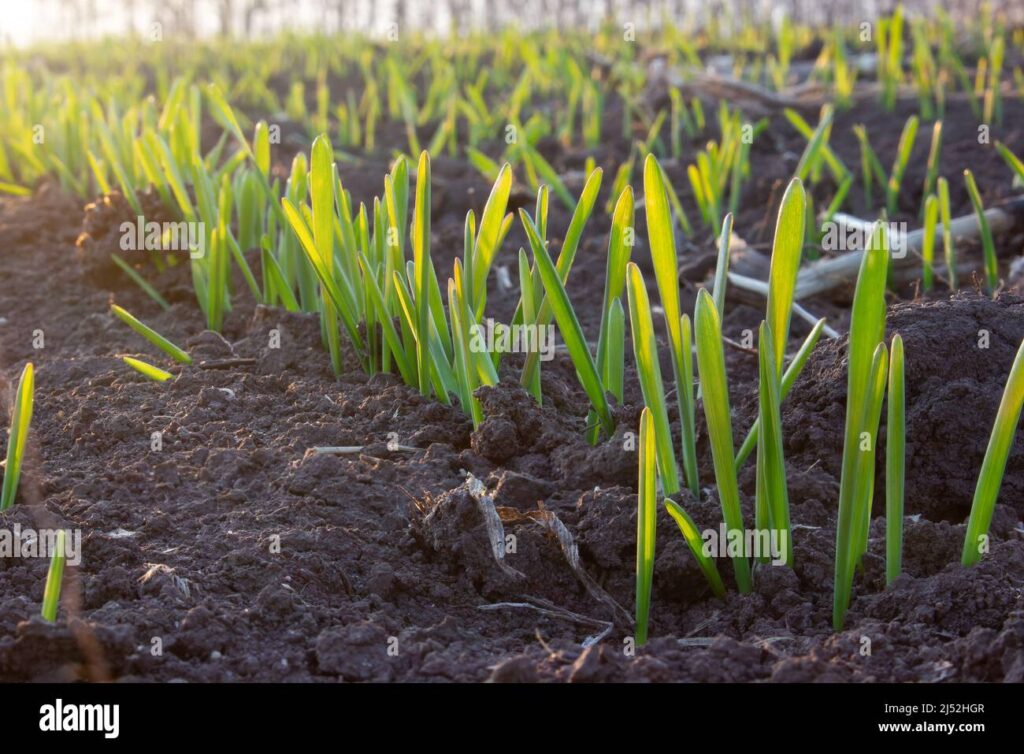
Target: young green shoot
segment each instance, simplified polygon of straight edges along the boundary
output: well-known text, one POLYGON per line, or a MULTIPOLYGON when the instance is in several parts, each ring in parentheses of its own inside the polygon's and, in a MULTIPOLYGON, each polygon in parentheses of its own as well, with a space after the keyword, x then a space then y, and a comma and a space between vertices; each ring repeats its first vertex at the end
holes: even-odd
POLYGON ((121 358, 126 364, 141 374, 151 380, 158 382, 164 382, 172 378, 174 374, 141 360, 130 357, 124 356, 121 358))
POLYGON ((905 123, 897 148, 897 152, 887 185, 886 192, 886 207, 888 215, 892 217, 896 214, 898 206, 898 200, 904 174, 908 165, 915 141, 919 122, 917 116, 910 116, 905 123))
POLYGON ((922 271, 923 287, 925 292, 931 291, 934 284, 934 255, 939 208, 938 197, 933 194, 927 196, 924 207, 924 220, 921 252, 922 258, 922 271))
POLYGON ((923 187, 922 196, 926 197, 930 195, 934 192, 938 173, 941 154, 942 136, 942 120, 936 120, 933 126, 932 135, 929 151, 925 179, 923 187))
POLYGON ((111 259, 130 279, 165 311, 170 310, 171 306, 159 292, 135 270, 116 253, 111 253, 111 259))
MULTIPOLYGON (((800 375, 820 337, 825 328, 826 318, 821 318, 816 323, 785 371, 781 380, 781 400, 785 399, 800 375)), ((761 420, 757 419, 752 426, 740 449, 737 453, 735 462, 738 469, 742 466, 756 446, 758 441, 761 420)))
POLYGON ((539 273, 547 298, 582 385, 590 400, 606 436, 611 436, 614 429, 614 422, 605 395, 604 388, 591 352, 558 272, 548 253, 536 227, 525 210, 520 209, 521 220, 527 231, 534 256, 535 266, 539 273))
POLYGON ((670 208, 662 169, 652 154, 647 156, 644 167, 644 194, 647 217, 648 241, 658 289, 668 331, 681 425, 681 452, 686 484, 695 495, 700 493, 696 455, 696 438, 693 390, 693 381, 687 375, 692 372, 692 363, 688 370, 687 364, 691 361, 689 344, 684 343, 681 306, 679 298, 678 261, 670 208))
POLYGON ((869 529, 873 502, 877 439, 880 423, 882 406, 886 391, 889 355, 884 341, 878 345, 873 356, 856 461, 856 485, 854 511, 854 528, 851 569, 862 568, 862 559, 867 550, 869 529))
POLYGON ((726 294, 728 272, 730 257, 729 258, 733 224, 733 213, 728 213, 724 218, 718 244, 718 253, 712 291, 715 304, 720 316, 724 318, 725 314, 724 310, 726 294))
POLYGON ((776 224, 770 267, 766 317, 769 327, 769 332, 773 337, 774 368, 780 379, 783 371, 783 362, 788 341, 792 311, 804 237, 806 216, 805 211, 806 195, 800 179, 793 179, 789 184, 782 200, 776 224))
POLYGON ((704 543, 699 529, 683 508, 670 499, 666 499, 664 503, 667 511, 676 523, 694 557, 697 561, 715 596, 721 599, 725 599, 725 588, 714 560, 704 552, 704 543))
MULTIPOLYGON (((744 531, 736 472, 727 379, 720 319, 712 297, 702 288, 698 294, 695 315, 695 329, 698 369, 703 390, 703 405, 711 446, 719 497, 727 530, 744 531)), ((749 565, 745 555, 733 559, 734 573, 739 590, 744 593, 750 592, 752 588, 749 565)))
POLYGON ((51 623, 56 622, 66 557, 66 533, 65 529, 59 529, 57 533, 46 580, 41 613, 42 618, 51 623))
POLYGON ((902 564, 906 432, 905 419, 904 348, 901 336, 897 333, 892 339, 887 393, 886 488, 886 584, 890 584, 900 575, 902 564))
POLYGON ((773 342, 773 335, 767 322, 762 322, 759 330, 758 349, 759 375, 759 421, 763 431, 758 444, 757 490, 758 496, 756 509, 762 512, 762 522, 755 526, 760 530, 766 528, 783 537, 786 544, 784 564, 792 565, 793 558, 787 483, 783 447, 781 416, 781 388, 773 342))
POLYGON ((1011 151, 1002 142, 996 141, 994 145, 1001 156, 1013 173, 1015 177, 1015 182, 1024 186, 1024 163, 1011 151))
POLYGON ((982 465, 973 500, 962 553, 962 564, 968 566, 976 564, 989 549, 989 530, 1010 451, 1012 447, 1024 402, 1024 341, 1018 350, 1005 386, 982 465))
POLYGON ((833 624, 836 630, 841 630, 852 590, 853 569, 858 557, 858 538, 863 490, 873 480, 861 478, 858 474, 860 453, 874 452, 873 434, 867 428, 876 350, 883 340, 886 314, 885 296, 889 254, 885 226, 877 222, 872 230, 867 249, 863 253, 853 301, 847 356, 847 401, 838 514, 833 615, 833 624), (861 451, 865 438, 869 446, 868 450, 861 451))
POLYGON ((958 281, 956 265, 956 255, 951 225, 952 219, 948 181, 943 177, 938 177, 937 182, 937 187, 939 203, 939 212, 942 230, 944 257, 948 283, 951 290, 956 290, 958 286, 958 281))
POLYGON ((0 511, 8 509, 14 503, 17 493, 30 423, 32 418, 34 398, 34 369, 32 363, 27 363, 20 377, 13 407, 7 445, 6 463, 0 500, 0 511))
POLYGON ((972 173, 969 169, 964 171, 965 184, 977 219, 982 242, 986 280, 986 286, 989 292, 994 292, 999 285, 999 272, 992 232, 984 211, 980 194, 972 173))
POLYGON ((639 436, 639 472, 637 526, 636 575, 636 644, 643 647, 647 639, 655 553, 657 513, 657 461, 656 438, 650 409, 644 408, 641 416, 639 436))
POLYGON ((646 285, 639 267, 634 262, 628 262, 627 269, 628 302, 635 362, 646 409, 650 409, 656 434, 659 470, 665 495, 674 495, 680 490, 680 483, 668 417, 664 390, 658 355, 656 338, 646 285))
MULTIPOLYGON (((627 187, 620 195, 615 207, 609 239, 609 245, 597 348, 597 366, 603 383, 620 404, 623 399, 622 355, 624 347, 624 313, 621 300, 626 281, 626 267, 630 258, 632 246, 628 241, 634 227, 634 201, 631 187, 627 187)), ((591 418, 592 428, 588 436, 592 444, 597 440, 596 422, 591 418)))
MULTIPOLYGON (((602 180, 603 172, 599 169, 595 169, 588 178, 574 211, 555 267, 562 285, 567 282, 584 230, 598 196, 602 180)), ((526 357, 520 380, 537 398, 540 394, 540 353, 536 350, 531 350, 526 357)), ((538 203, 537 221, 533 223, 533 230, 526 228, 532 249, 536 243, 544 244, 546 225, 546 201, 538 203)), ((552 316, 552 307, 547 297, 543 297, 537 307, 535 322, 524 322, 528 325, 535 324, 540 328, 550 324, 552 316)), ((538 272, 534 277, 536 290, 542 288, 538 272)), ((619 236, 613 228, 614 242, 619 236)), ((546 190, 538 195, 547 198, 546 190)), ((484 280, 480 286, 485 287, 484 280)))
POLYGON ((179 363, 186 364, 191 364, 193 360, 189 354, 140 321, 122 307, 115 305, 111 305, 111 311, 119 319, 157 348, 179 363))

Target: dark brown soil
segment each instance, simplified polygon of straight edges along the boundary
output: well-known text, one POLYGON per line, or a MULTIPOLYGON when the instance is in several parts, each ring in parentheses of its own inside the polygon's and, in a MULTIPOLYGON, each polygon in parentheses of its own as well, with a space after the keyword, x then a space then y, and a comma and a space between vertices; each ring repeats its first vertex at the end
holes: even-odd
MULTIPOLYGON (((907 343, 908 437, 905 575, 885 590, 883 519, 877 517, 844 632, 830 629, 834 522, 845 391, 842 341, 822 342, 785 407, 784 424, 795 535, 795 568, 758 568, 754 594, 737 595, 727 565, 728 598, 715 600, 672 521, 659 520, 651 641, 634 654, 627 652, 634 591, 636 458, 623 433, 635 430, 641 398, 631 373, 616 436, 592 448, 583 439, 587 402, 564 355, 543 367, 545 403, 539 407, 518 387, 512 361, 500 386, 481 392, 487 419, 477 431, 458 410, 426 400, 391 376, 365 376, 353 364, 335 381, 323 352, 316 318, 257 307, 237 295, 222 338, 204 332, 183 263, 150 278, 173 305, 164 313, 106 263, 113 224, 91 211, 81 246, 82 206, 43 185, 33 199, 0 202, 0 390, 8 396, 25 361, 37 364, 36 408, 20 503, 0 517, 0 527, 62 525, 83 531, 83 564, 69 570, 61 618, 54 627, 37 619, 47 564, 41 559, 0 559, 0 680, 87 679, 222 681, 444 680, 859 681, 1024 680, 1024 549, 1021 542, 1024 440, 1018 433, 993 526, 992 552, 974 569, 959 566, 964 520, 1003 382, 1024 331, 1023 303, 1007 295, 993 302, 972 295, 893 306, 888 323, 907 343), (156 360, 143 341, 107 313, 112 298, 202 359, 251 358, 254 363, 226 369, 175 368, 175 380, 157 386, 126 369, 115 356, 125 353, 156 360), (465 474, 485 482, 514 548, 499 568, 465 474), (573 536, 583 574, 574 572, 551 530, 557 520, 573 536), (361 453, 310 455, 314 446, 363 446, 361 453), (990 348, 977 350, 980 329, 990 330, 990 348), (45 348, 33 349, 35 330, 45 333, 45 348), (162 450, 151 450, 153 432, 162 432, 162 450), (282 347, 269 347, 276 328, 282 347)), ((462 215, 485 201, 487 188, 463 163, 439 164, 434 171, 443 182, 433 238, 439 272, 461 248, 462 215)), ((601 293, 607 221, 595 215, 569 285, 589 332, 601 293)), ((782 153, 765 145, 759 164, 779 163, 748 187, 736 232, 755 242, 773 201, 799 137, 782 153)), ((738 429, 752 419, 755 365, 750 353, 728 350, 738 429)), ((701 460, 702 500, 679 499, 701 527, 717 527, 720 517, 707 450, 701 460)), ((379 191, 383 168, 371 162, 341 170, 357 201, 379 191)), ((759 309, 730 299, 725 330, 757 328, 759 309)), ((516 293, 493 290, 493 316, 509 315, 516 293)), ((843 328, 844 314, 832 301, 807 303, 843 328)), ((568 218, 552 202, 552 237, 564 232, 568 218)), ((754 465, 741 472, 748 521, 754 465)), ((1009 193, 1009 177, 984 183, 998 196, 1009 193)), ((633 257, 650 267, 642 243, 633 257)))

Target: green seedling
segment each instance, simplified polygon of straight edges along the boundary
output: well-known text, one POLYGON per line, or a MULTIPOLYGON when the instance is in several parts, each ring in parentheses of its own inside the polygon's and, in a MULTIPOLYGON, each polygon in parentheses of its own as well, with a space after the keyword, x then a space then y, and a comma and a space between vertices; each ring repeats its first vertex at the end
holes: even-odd
MULTIPOLYGON (((719 497, 727 530, 744 531, 736 472, 727 379, 720 319, 712 298, 704 288, 698 294, 695 316, 695 329, 698 369, 703 391, 703 405, 711 446, 719 497)), ((736 582, 741 592, 750 592, 752 587, 749 564, 744 555, 733 559, 736 582)))
POLYGON ((964 170, 965 183, 978 223, 982 242, 987 289, 991 292, 995 291, 999 284, 999 271, 992 232, 986 216, 978 188, 970 170, 964 170))
POLYGON ((680 490, 680 483, 669 423, 662 377, 658 358, 656 337, 646 285, 639 267, 631 261, 627 266, 628 299, 633 346, 637 372, 640 381, 645 407, 650 410, 657 439, 658 462, 662 482, 666 495, 674 495, 680 490))
POLYGON ((678 266, 676 247, 663 171, 655 158, 649 154, 644 165, 644 193, 647 216, 648 237, 657 285, 668 331, 681 425, 681 453, 686 484, 695 495, 699 493, 699 485, 696 456, 696 440, 692 358, 690 348, 683 338, 683 322, 679 299, 678 266))
POLYGON ((656 442, 651 411, 645 407, 641 415, 639 438, 639 472, 637 526, 636 597, 636 641, 638 646, 643 646, 647 640, 655 554, 657 499, 657 459, 656 442))
POLYGON ((150 328, 120 306, 112 305, 111 312, 119 319, 157 348, 179 363, 186 364, 191 364, 193 360, 189 354, 150 328))
POLYGON ((66 532, 63 528, 57 532, 54 549, 52 553, 46 581, 41 612, 42 618, 51 623, 56 622, 66 557, 65 547, 66 543, 66 532))
POLYGON ((683 508, 670 499, 665 499, 665 508, 678 526, 690 550, 708 581, 713 593, 720 599, 725 599, 725 588, 714 560, 704 553, 704 543, 699 529, 683 508))
POLYGON ((897 333, 892 340, 888 384, 887 410, 886 471, 886 583, 891 584, 900 574, 902 566, 903 526, 904 504, 906 430, 905 421, 905 399, 904 348, 901 336, 897 333))
POLYGON ((859 559, 859 532, 864 523, 861 518, 865 501, 870 506, 871 478, 862 477, 861 453, 873 457, 874 432, 870 428, 872 389, 878 370, 876 349, 882 344, 885 325, 885 295, 889 254, 884 224, 878 223, 873 227, 867 249, 863 253, 852 309, 847 362, 847 399, 837 532, 833 624, 836 630, 841 630, 851 596, 854 567, 859 559))
POLYGON ((949 190, 947 180, 943 177, 938 177, 937 182, 939 205, 939 212, 942 228, 942 233, 944 256, 947 272, 947 278, 950 289, 955 291, 958 287, 958 279, 956 265, 956 254, 951 225, 952 220, 951 215, 949 190))
POLYGON ((121 358, 126 364, 144 376, 151 380, 158 382, 164 382, 172 378, 173 374, 153 365, 135 358, 125 356, 121 358))
POLYGON ((966 566, 975 565, 988 550, 988 533, 1010 451, 1012 447, 1024 400, 1024 342, 1017 353, 1004 389, 980 472, 968 521, 961 562, 966 566))
POLYGON ((33 413, 34 393, 34 369, 32 363, 27 363, 20 377, 11 415, 11 421, 8 437, 5 469, 0 497, 0 511, 5 510, 12 506, 16 499, 25 452, 28 433, 33 413))

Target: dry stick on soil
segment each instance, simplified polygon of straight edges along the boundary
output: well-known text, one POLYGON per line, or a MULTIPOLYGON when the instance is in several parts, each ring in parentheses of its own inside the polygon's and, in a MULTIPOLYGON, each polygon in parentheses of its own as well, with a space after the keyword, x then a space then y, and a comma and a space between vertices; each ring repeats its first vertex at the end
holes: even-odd
MULTIPOLYGON (((579 549, 571 533, 561 520, 550 510, 543 509, 526 514, 532 519, 550 531, 556 538, 569 565, 588 593, 595 599, 612 609, 616 621, 622 621, 622 625, 633 626, 633 621, 628 612, 620 605, 601 587, 593 579, 583 568, 580 562, 579 549)), ((504 539, 501 546, 504 547, 504 539)))
MULTIPOLYGON (((851 284, 855 281, 859 270, 863 251, 853 251, 839 257, 823 259, 813 263, 801 271, 797 282, 796 299, 802 299, 828 292, 836 288, 851 284)), ((986 210, 985 215, 993 234, 1000 234, 1024 227, 1024 198, 1017 198, 999 207, 986 210)), ((892 268, 916 267, 920 263, 916 255, 923 245, 924 232, 921 228, 908 234, 904 241, 907 254, 899 258, 892 258, 892 268)), ((950 229, 955 239, 978 238, 980 231, 976 215, 972 214, 952 219, 950 229)), ((937 234, 942 234, 942 224, 937 227, 937 234)), ((730 282, 735 282, 730 275, 730 282)))
POLYGON ((524 597, 530 602, 504 602, 481 605, 477 608, 486 611, 496 611, 502 609, 531 609, 549 617, 565 620, 582 625, 600 629, 601 633, 588 637, 581 644, 582 648, 586 648, 604 639, 614 628, 614 623, 593 618, 561 608, 543 599, 534 597, 524 597))
MULTIPOLYGON (((325 455, 329 454, 338 455, 351 455, 360 453, 366 448, 371 446, 363 445, 358 446, 319 446, 313 447, 306 451, 306 456, 313 455, 325 455)), ((387 444, 387 449, 392 452, 402 451, 403 452, 416 452, 424 449, 413 446, 397 445, 387 444)))
MULTIPOLYGON (((777 112, 787 108, 808 112, 817 110, 823 103, 823 99, 812 91, 808 91, 809 97, 790 96, 787 92, 774 92, 753 84, 728 77, 689 69, 685 73, 678 69, 665 67, 649 67, 647 74, 649 83, 663 82, 670 88, 679 89, 687 99, 697 94, 714 101, 727 100, 748 111, 759 113, 777 112)), ((802 94, 800 89, 790 92, 795 95, 802 94)))
MULTIPOLYGON (((767 297, 769 286, 767 282, 728 271, 728 280, 737 288, 763 296, 767 297)), ((820 319, 795 301, 792 305, 792 312, 813 326, 817 324, 820 319)), ((835 339, 840 337, 839 333, 833 328, 826 324, 821 331, 830 338, 835 339)), ((799 296, 799 286, 796 294, 799 296)))
POLYGON ((257 364, 257 359, 249 357, 239 357, 235 358, 231 358, 203 361, 196 365, 198 368, 210 370, 227 369, 244 366, 251 366, 257 364))
MULTIPOLYGON (((955 248, 944 248, 943 253, 946 260, 945 267, 935 268, 934 261, 935 241, 941 232, 943 236, 943 246, 955 247, 952 220, 950 223, 951 231, 947 233, 937 218, 930 229, 926 219, 924 227, 913 233, 920 234, 920 245, 916 248, 902 248, 899 257, 894 256, 894 265, 901 259, 913 258, 919 265, 904 261, 900 269, 890 269, 889 283, 897 284, 920 279, 927 284, 929 277, 938 279, 952 289, 956 289, 960 273, 969 274, 978 269, 978 263, 969 261, 955 265, 955 248), (929 240, 932 248, 928 248, 930 231, 935 236, 929 240), (931 270, 929 275, 929 253, 931 257, 931 270), (955 266, 950 270, 951 259, 955 266)), ((874 223, 843 213, 836 213, 833 219, 841 234, 852 232, 859 235, 863 239, 869 237, 874 223)), ((940 192, 948 192, 944 177, 938 180, 940 192)), ((938 208, 940 213, 946 211, 940 198, 938 208)), ((890 234, 890 244, 899 239, 893 239, 890 234)))
POLYGON ((488 494, 483 483, 472 474, 467 474, 467 479, 464 486, 469 494, 476 502, 484 521, 490 542, 492 553, 499 568, 507 575, 515 579, 524 579, 525 575, 510 566, 504 561, 505 549, 505 537, 504 528, 499 515, 495 507, 492 496, 488 494))

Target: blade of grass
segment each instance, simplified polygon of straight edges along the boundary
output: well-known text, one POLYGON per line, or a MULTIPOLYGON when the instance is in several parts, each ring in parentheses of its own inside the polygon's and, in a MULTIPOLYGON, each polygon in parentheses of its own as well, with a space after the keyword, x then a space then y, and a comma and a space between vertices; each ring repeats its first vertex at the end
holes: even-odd
POLYGON ((66 555, 66 533, 65 529, 59 529, 57 533, 46 580, 41 613, 42 618, 52 624, 56 621, 57 616, 66 555))
POLYGON ((11 415, 11 422, 8 438, 5 470, 0 498, 0 511, 8 509, 15 502, 25 450, 28 433, 33 413, 34 393, 34 369, 32 363, 28 363, 23 369, 19 382, 11 415))
POLYGON ((801 181, 805 181, 823 154, 827 154, 827 145, 828 133, 832 123, 834 115, 833 107, 826 105, 822 110, 818 125, 809 139, 802 154, 795 171, 795 176, 801 181))
POLYGON ((1024 185, 1024 163, 1011 152, 1003 143, 996 141, 995 144, 997 150, 1015 175, 1017 180, 1024 185))
POLYGON ((715 304, 720 316, 724 318, 725 314, 724 310, 727 285, 727 277, 730 258, 729 259, 733 222, 733 213, 727 213, 723 221, 722 228, 719 238, 717 259, 712 291, 715 304))
POLYGON ((889 361, 887 347, 883 341, 876 348, 873 358, 860 435, 856 464, 853 520, 855 525, 854 546, 849 564, 851 571, 862 567, 862 559, 867 550, 871 513, 873 505, 877 442, 882 406, 885 395, 889 361))
POLYGON ((645 407, 641 415, 639 435, 639 471, 637 525, 636 592, 636 646, 642 646, 647 642, 656 540, 657 488, 656 442, 651 411, 645 407))
POLYGON ((614 423, 597 369, 586 342, 584 334, 566 293, 559 274, 546 249, 535 226, 527 213, 520 208, 521 219, 527 231, 534 255, 535 267, 539 272, 546 295, 576 371, 606 434, 609 438, 614 430, 614 423))
POLYGON ((922 257, 922 275, 924 292, 932 291, 934 283, 934 254, 939 206, 938 198, 933 194, 927 196, 924 207, 924 215, 923 234, 921 251, 922 257))
POLYGON ((680 530, 691 552, 697 561, 715 596, 721 599, 725 599, 725 588, 714 560, 704 553, 704 543, 699 529, 683 508, 670 499, 666 499, 664 503, 667 511, 676 523, 680 530))
POLYGON ((656 433, 660 475, 666 495, 675 495, 680 487, 673 442, 665 402, 665 396, 657 350, 657 345, 649 299, 641 271, 635 263, 629 262, 627 266, 628 300, 634 355, 645 406, 651 410, 656 433))
POLYGON ((872 230, 868 246, 863 255, 853 300, 847 360, 847 400, 837 533, 833 614, 833 624, 836 630, 841 630, 852 590, 854 551, 857 545, 856 533, 859 522, 855 518, 858 488, 857 461, 860 440, 869 392, 874 353, 884 334, 886 308, 885 295, 889 255, 885 225, 877 222, 872 230))
POLYGON ((130 357, 125 356, 121 358, 126 364, 153 381, 162 382, 166 381, 173 377, 173 374, 167 371, 143 361, 130 357))
MULTIPOLYGON (((781 381, 781 399, 785 400, 796 381, 799 377, 822 333, 826 322, 826 318, 820 318, 802 344, 798 352, 784 372, 781 381)), ((736 467, 740 468, 746 461, 750 454, 756 446, 758 441, 760 423, 759 419, 755 421, 736 456, 736 467)))
POLYGON ((900 575, 902 563, 905 468, 905 403, 904 348, 901 336, 897 333, 892 340, 887 401, 886 478, 886 584, 890 584, 900 575))
POLYGON ((770 267, 766 317, 769 326, 768 331, 774 336, 775 372, 781 377, 783 370, 783 362, 788 341, 793 301, 805 232, 806 212, 806 196, 800 179, 793 179, 788 186, 781 203, 775 231, 770 267))
POLYGON ((922 192, 922 196, 926 197, 933 193, 935 189, 935 183, 937 179, 941 154, 942 136, 942 120, 936 120, 933 126, 932 135, 927 164, 926 175, 922 192))
POLYGON ((624 378, 625 314, 621 299, 617 298, 613 301, 608 320, 608 328, 607 349, 605 363, 605 373, 603 379, 607 390, 613 394, 621 404, 624 397, 624 378))
POLYGON ((766 506, 769 516, 768 523, 773 533, 780 537, 784 536, 785 545, 784 564, 792 566, 793 558, 788 493, 784 456, 780 405, 781 401, 781 391, 776 359, 772 342, 773 335, 767 322, 762 322, 759 332, 759 420, 764 430, 762 439, 763 449, 759 454, 759 461, 763 462, 757 473, 763 480, 763 490, 767 497, 766 506))
POLYGON ((886 196, 886 206, 889 217, 895 217, 902 180, 914 146, 919 122, 917 116, 912 115, 907 119, 898 144, 897 153, 887 185, 886 196))
POLYGON ((428 154, 424 151, 420 155, 416 176, 416 189, 413 217, 413 231, 412 235, 415 275, 415 302, 417 317, 417 364, 419 389, 422 394, 428 395, 430 391, 428 374, 429 364, 429 345, 430 309, 428 300, 430 280, 429 256, 431 209, 430 162, 428 154))
POLYGON ((647 217, 648 240, 660 298, 668 330, 681 424, 681 451, 686 484, 695 495, 699 494, 698 468, 696 458, 696 439, 692 382, 685 384, 686 376, 679 295, 678 264, 672 219, 662 169, 653 155, 647 155, 644 167, 644 194, 647 217))
MULTIPOLYGON (((592 211, 600 189, 603 172, 597 168, 588 178, 572 216, 556 265, 562 285, 566 283, 579 246, 583 231, 592 211)), ((539 381, 539 352, 531 351, 526 357, 520 380, 523 385, 537 385, 539 381)), ((541 300, 535 324, 545 326, 551 323, 551 306, 546 297, 541 300)), ((542 229, 538 229, 538 238, 542 240, 545 236, 542 229)), ((546 223, 546 211, 541 215, 546 223)))
POLYGON ((177 362, 184 364, 191 364, 193 360, 189 354, 150 328, 121 307, 116 305, 111 305, 111 311, 119 319, 152 344, 177 362))
MULTIPOLYGON (((703 405, 711 446, 719 497, 727 530, 736 530, 742 536, 744 528, 736 473, 726 370, 720 320, 712 298, 704 288, 698 294, 695 317, 695 328, 698 368, 704 396, 703 405)), ((752 591, 749 564, 745 553, 732 561, 739 591, 745 593, 752 591)))
POLYGON ((987 550, 988 533, 1010 451, 1012 447, 1024 402, 1024 342, 1022 342, 1014 361, 1004 389, 979 476, 968 521, 961 561, 964 566, 975 565, 987 550))
POLYGON ((118 267, 165 311, 170 310, 171 306, 162 295, 153 288, 147 281, 116 253, 111 253, 111 259, 118 267))
MULTIPOLYGON (((315 247, 326 269, 334 270, 335 173, 333 149, 326 135, 321 134, 314 140, 311 150, 309 184, 312 213, 312 230, 315 247)), ((341 347, 339 336, 338 314, 327 292, 322 292, 321 314, 324 324, 328 349, 333 371, 337 376, 342 372, 341 347)))
POLYGON ((939 201, 940 218, 942 227, 942 231, 944 255, 947 271, 947 278, 951 290, 956 290, 958 286, 956 267, 956 256, 951 224, 952 220, 951 215, 948 181, 943 177, 938 177, 937 186, 939 201))
POLYGON ((979 191, 971 171, 965 169, 964 174, 966 187, 974 210, 976 215, 982 241, 987 290, 994 292, 999 284, 999 271, 992 231, 985 214, 979 191))

